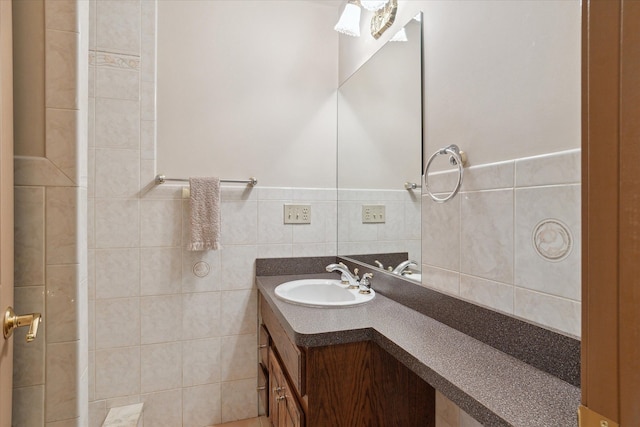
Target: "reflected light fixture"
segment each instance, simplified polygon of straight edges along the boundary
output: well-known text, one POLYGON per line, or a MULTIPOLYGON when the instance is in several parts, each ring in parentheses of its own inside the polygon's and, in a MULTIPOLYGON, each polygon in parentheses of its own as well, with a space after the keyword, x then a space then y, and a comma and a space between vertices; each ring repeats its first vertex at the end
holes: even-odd
POLYGON ((383 8, 375 12, 371 20, 371 24, 370 28, 372 36, 376 39, 380 38, 383 33, 394 23, 397 11, 398 5, 398 0, 389 0, 383 8))
POLYGON ((338 22, 333 29, 336 31, 350 36, 359 37, 360 35, 360 23, 361 9, 358 0, 349 0, 346 5, 338 22))
POLYGON ((376 11, 384 7, 388 2, 388 0, 360 0, 360 2, 363 8, 370 11, 376 11))
POLYGON ((408 38, 406 33, 405 28, 401 28, 389 41, 396 42, 407 42, 408 38))

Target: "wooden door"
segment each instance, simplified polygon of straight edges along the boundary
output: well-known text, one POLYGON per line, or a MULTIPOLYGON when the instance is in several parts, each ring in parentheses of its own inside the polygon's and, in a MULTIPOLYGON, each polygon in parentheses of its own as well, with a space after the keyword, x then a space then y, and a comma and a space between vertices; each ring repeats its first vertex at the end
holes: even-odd
POLYGON ((620 426, 629 427, 640 426, 640 52, 640 2, 636 0, 585 0, 583 4, 583 116, 582 120, 583 190, 583 305, 582 360, 582 405, 580 415, 582 427, 620 426))
MULTIPOLYGON (((4 314, 6 307, 13 305, 13 120, 12 33, 12 14, 11 9, 12 1, 0 1, 0 314, 4 314)), ((11 427, 12 397, 12 378, 13 338, 6 340, 0 336, 0 427, 11 427)))

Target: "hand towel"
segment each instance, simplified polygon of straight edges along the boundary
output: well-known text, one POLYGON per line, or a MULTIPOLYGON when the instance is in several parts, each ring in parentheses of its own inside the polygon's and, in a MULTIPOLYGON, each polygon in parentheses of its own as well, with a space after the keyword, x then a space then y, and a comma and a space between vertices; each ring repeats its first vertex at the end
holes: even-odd
POLYGON ((220 240, 221 221, 220 220, 220 179, 216 177, 193 177, 189 179, 190 187, 190 202, 191 212, 190 225, 191 237, 189 246, 189 250, 193 251, 216 250, 221 249, 220 240))

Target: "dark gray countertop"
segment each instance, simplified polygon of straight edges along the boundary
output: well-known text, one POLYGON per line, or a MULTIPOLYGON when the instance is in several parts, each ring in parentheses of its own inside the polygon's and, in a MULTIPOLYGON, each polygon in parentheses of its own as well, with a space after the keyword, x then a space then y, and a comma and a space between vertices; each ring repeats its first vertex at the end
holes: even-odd
POLYGON ((313 277, 336 278, 335 273, 279 276, 258 276, 256 280, 259 289, 287 332, 299 346, 308 347, 328 345, 366 340, 374 341, 485 426, 543 427, 570 427, 578 425, 576 414, 580 401, 580 389, 416 311, 379 294, 369 303, 356 307, 335 309, 303 307, 279 300, 274 293, 275 286, 286 281, 313 277))

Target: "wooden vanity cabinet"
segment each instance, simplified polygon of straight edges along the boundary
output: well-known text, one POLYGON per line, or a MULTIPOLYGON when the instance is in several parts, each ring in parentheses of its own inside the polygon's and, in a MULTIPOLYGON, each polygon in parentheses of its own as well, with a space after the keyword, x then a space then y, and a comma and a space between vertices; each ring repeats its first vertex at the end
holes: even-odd
POLYGON ((291 385, 284 374, 281 366, 275 352, 270 352, 269 357, 270 386, 269 403, 270 412, 269 415, 270 420, 275 427, 304 427, 304 422, 303 413, 291 385))
POLYGON ((269 336, 268 368, 269 414, 273 427, 343 427, 435 427, 435 391, 432 387, 374 342, 369 341, 314 347, 299 347, 291 340, 264 298, 260 294, 260 325, 269 336))

